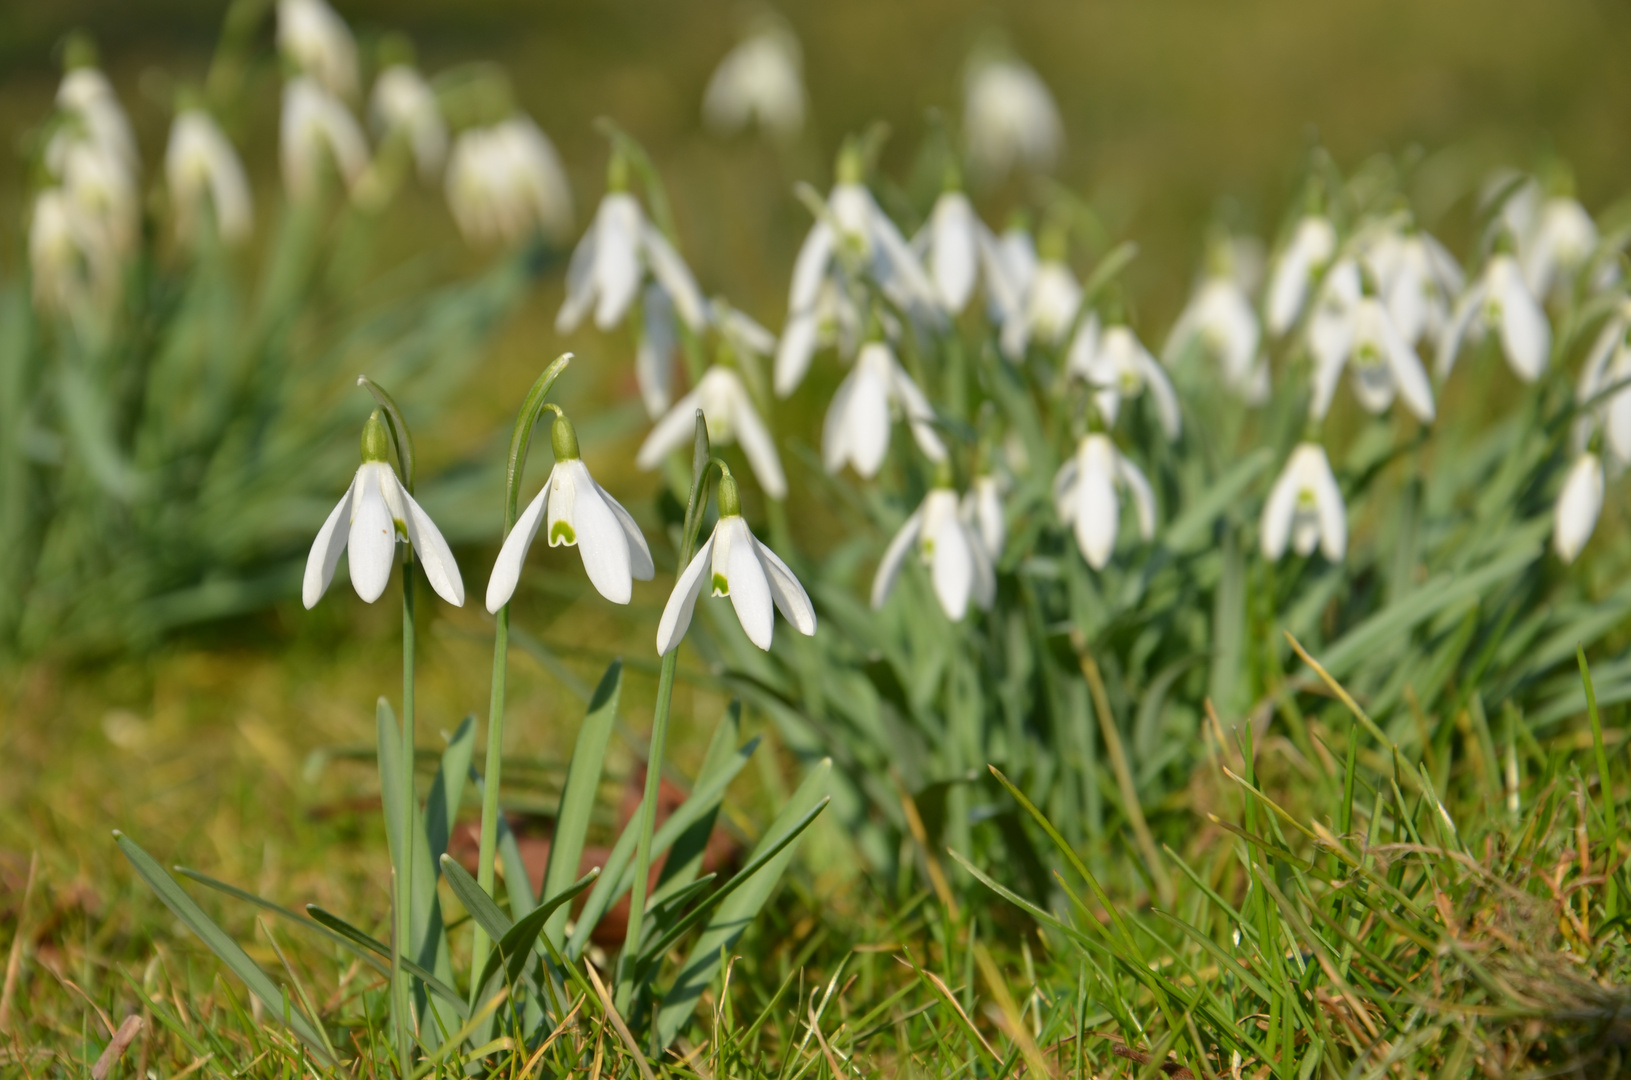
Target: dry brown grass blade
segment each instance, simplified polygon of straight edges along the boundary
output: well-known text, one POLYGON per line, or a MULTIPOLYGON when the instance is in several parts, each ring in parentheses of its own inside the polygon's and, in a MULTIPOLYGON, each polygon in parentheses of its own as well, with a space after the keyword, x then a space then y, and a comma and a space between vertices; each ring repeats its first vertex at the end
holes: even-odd
POLYGON ((995 1000, 1005 1033, 1018 1045, 1032 1075, 1038 1078, 1046 1078, 1055 1074, 1024 1024, 1020 1011, 1006 983, 984 944, 976 944, 974 950, 975 959, 995 1000))
POLYGON ((617 1011, 607 990, 592 964, 584 964, 585 969, 601 1001, 606 1014, 620 1038, 630 1052, 644 1080, 656 1080, 651 1069, 632 1034, 623 1019, 617 1011))
POLYGON ((960 918, 959 909, 942 868, 929 843, 925 826, 914 800, 897 773, 894 777, 909 831, 923 854, 931 884, 938 898, 955 924, 960 918))
POLYGON ((144 1025, 141 1016, 137 1014, 130 1014, 122 1021, 105 1049, 91 1069, 92 1080, 105 1080, 129 1047, 139 1035, 144 1025))
POLYGON ((19 975, 27 927, 27 914, 37 875, 38 852, 34 851, 31 855, 28 875, 19 911, 16 930, 9 953, 3 987, 0 991, 0 1030, 8 1029, 17 981, 19 975))

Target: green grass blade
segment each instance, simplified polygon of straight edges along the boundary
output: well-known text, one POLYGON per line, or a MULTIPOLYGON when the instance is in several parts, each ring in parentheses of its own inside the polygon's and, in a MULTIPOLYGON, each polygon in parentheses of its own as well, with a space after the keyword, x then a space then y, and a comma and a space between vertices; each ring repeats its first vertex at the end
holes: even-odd
MULTIPOLYGON (((623 667, 621 661, 614 661, 607 669, 596 689, 577 737, 561 794, 550 853, 541 891, 543 896, 553 896, 569 886, 578 871, 603 770, 605 754, 617 714, 623 667)), ((563 944, 569 909, 556 905, 543 929, 558 950, 563 944)))
MULTIPOLYGON (((375 959, 373 949, 362 946, 348 935, 249 892, 189 868, 176 865, 175 872, 206 886, 280 916, 293 924, 342 946, 367 963, 380 974, 389 976, 389 968, 375 959)), ((379 946, 385 956, 389 950, 379 946)))
MULTIPOLYGON (((389 945, 379 941, 338 916, 314 904, 307 904, 307 911, 312 919, 347 942, 354 952, 367 951, 389 960, 389 945)), ((404 969, 415 977, 424 981, 428 989, 444 1001, 452 1005, 461 1016, 468 1015, 468 1006, 460 995, 448 984, 410 959, 403 958, 404 969)), ((386 975, 389 968, 377 965, 386 975)))

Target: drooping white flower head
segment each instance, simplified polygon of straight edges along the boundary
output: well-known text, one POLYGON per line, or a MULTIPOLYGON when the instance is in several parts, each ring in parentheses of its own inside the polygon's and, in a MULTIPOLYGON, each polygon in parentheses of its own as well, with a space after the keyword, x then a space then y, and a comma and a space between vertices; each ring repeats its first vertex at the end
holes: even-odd
POLYGON ((69 146, 77 142, 89 142, 112 156, 133 180, 140 166, 138 147, 128 119, 111 84, 103 73, 95 67, 81 66, 66 72, 56 95, 56 104, 69 121, 69 126, 53 135, 45 151, 46 162, 54 175, 62 174, 62 156, 69 146))
POLYGON ((247 239, 253 228, 252 196, 245 170, 233 146, 206 111, 191 107, 179 113, 172 124, 165 159, 166 177, 175 214, 177 234, 185 243, 197 240, 203 232, 205 219, 211 221, 215 234, 229 244, 247 239))
POLYGON ((872 587, 871 603, 874 610, 881 609, 893 588, 909 554, 915 553, 919 562, 928 568, 934 592, 945 614, 954 621, 963 619, 971 600, 982 609, 989 608, 995 597, 995 576, 986 547, 961 512, 958 494, 948 486, 935 486, 893 537, 879 563, 872 587))
POLYGON ((550 546, 577 546, 589 579, 602 596, 615 603, 627 604, 632 594, 632 580, 652 580, 655 567, 642 532, 628 511, 593 479, 579 455, 577 438, 570 422, 562 414, 551 428, 556 462, 538 495, 529 503, 504 541, 487 586, 486 608, 494 614, 512 598, 526 555, 541 524, 545 526, 550 546))
POLYGON ((385 68, 376 78, 370 97, 369 116, 376 132, 386 138, 399 133, 407 140, 422 180, 432 182, 448 151, 448 130, 433 89, 418 70, 411 65, 399 63, 385 68))
POLYGON ((358 84, 356 47, 349 28, 341 17, 323 0, 277 0, 277 40, 280 51, 297 73, 312 77, 329 93, 341 98, 352 98, 356 93, 358 84))
POLYGON ((1276 336, 1286 334, 1301 313, 1313 282, 1336 253, 1337 239, 1336 231, 1330 220, 1322 214, 1311 213, 1300 219, 1289 241, 1278 257, 1270 278, 1266 304, 1266 322, 1268 330, 1276 336))
POLYGON ((816 615, 807 593, 784 562, 753 536, 740 514, 740 502, 734 479, 727 474, 720 481, 718 491, 719 518, 711 535, 680 574, 661 617, 657 635, 657 651, 664 656, 678 645, 688 628, 698 599, 706 586, 714 597, 728 596, 747 636, 757 647, 768 651, 772 642, 775 611, 779 610, 795 629, 808 637, 816 632, 816 615))
POLYGON ((1264 506, 1260 539, 1263 556, 1275 562, 1284 554, 1288 540, 1299 555, 1306 556, 1318 547, 1330 562, 1340 562, 1344 557, 1347 539, 1347 526, 1345 504, 1323 447, 1316 443, 1304 442, 1296 447, 1274 485, 1264 506))
POLYGON ((1593 533, 1602 508, 1604 493, 1604 470, 1600 459, 1596 453, 1588 451, 1578 457, 1567 474, 1556 505, 1553 538, 1554 550, 1565 564, 1572 563, 1593 533))
POLYGON ((1239 241, 1213 241, 1204 272, 1170 332, 1162 350, 1162 359, 1171 366, 1195 343, 1221 366, 1225 383, 1250 402, 1259 402, 1268 396, 1267 364, 1260 355, 1261 327, 1248 295, 1251 288, 1244 259, 1234 257, 1239 241))
POLYGON ((1534 228, 1520 241, 1519 250, 1525 281, 1533 295, 1544 298, 1565 283, 1588 262, 1598 247, 1599 233, 1594 221, 1579 201, 1572 197, 1560 195, 1546 199, 1540 206, 1534 228))
POLYGON ((140 210, 135 176, 118 157, 101 144, 87 140, 74 140, 61 147, 57 174, 61 180, 61 187, 73 204, 85 227, 99 232, 108 253, 120 257, 129 255, 135 248, 140 220, 140 210))
POLYGON ((1400 231, 1391 229, 1381 234, 1364 251, 1363 261, 1377 283, 1378 293, 1401 337, 1410 345, 1415 346, 1425 337, 1437 339, 1449 321, 1452 301, 1465 287, 1464 275, 1454 258, 1435 238, 1421 230, 1400 231))
POLYGON ((992 302, 1001 310, 1017 309, 1020 288, 1009 276, 999 242, 976 214, 968 198, 962 191, 952 187, 942 192, 924 225, 911 242, 912 249, 923 260, 941 304, 948 313, 957 314, 965 309, 978 280, 983 276, 992 302))
POLYGON ((716 365, 707 370, 694 388, 677 402, 655 425, 638 451, 636 463, 643 470, 655 469, 670 452, 691 444, 696 411, 702 411, 710 440, 715 445, 739 443, 760 485, 771 498, 783 499, 787 492, 785 474, 771 434, 759 415, 739 374, 731 368, 716 365))
POLYGON ((862 165, 859 152, 852 144, 840 152, 837 183, 830 193, 825 208, 804 241, 794 266, 789 298, 789 314, 776 357, 773 382, 776 395, 785 398, 802 382, 813 354, 822 315, 823 286, 830 281, 838 294, 848 294, 850 265, 872 279, 891 300, 925 322, 934 322, 940 310, 940 296, 910 247, 861 181, 862 165))
POLYGON ((34 304, 42 311, 73 314, 106 304, 116 294, 119 276, 119 254, 110 248, 106 232, 89 219, 67 192, 60 188, 48 188, 36 196, 31 213, 28 242, 34 304))
POLYGON ((1043 80, 1033 69, 1018 60, 985 58, 971 64, 965 75, 964 138, 972 174, 981 182, 1001 180, 1015 164, 1044 171, 1053 167, 1064 141, 1064 129, 1056 103, 1043 80))
POLYGON ((403 486, 388 460, 388 435, 376 411, 365 426, 362 439, 362 462, 350 487, 320 528, 309 555, 303 581, 302 600, 307 610, 315 606, 330 585, 341 553, 350 550, 350 577, 355 591, 365 602, 372 603, 383 594, 396 562, 396 545, 399 540, 410 544, 434 591, 452 605, 463 606, 464 588, 453 554, 435 524, 403 486))
POLYGON ((466 130, 454 141, 444 183, 450 208, 464 238, 471 243, 519 243, 539 232, 550 238, 560 238, 571 230, 573 211, 571 190, 560 158, 548 136, 528 117, 520 114, 493 126, 466 130))
POLYGON ((1465 340, 1478 340, 1491 330, 1496 332, 1508 364, 1519 378, 1530 383, 1539 377, 1548 365, 1551 347, 1551 330, 1543 309, 1525 281, 1517 258, 1509 253, 1498 252, 1490 258, 1483 271, 1461 297, 1438 345, 1436 363, 1439 378, 1447 378, 1465 340))
POLYGON ((1003 321, 1000 334, 1000 346, 1004 356, 1016 361, 1022 358, 1029 343, 1035 340, 1056 348, 1074 328, 1083 298, 1083 290, 1065 261, 1066 241, 1062 232, 1051 228, 1043 233, 1040 257, 1020 296, 1018 311, 1003 321))
POLYGON ((1431 384, 1419 356, 1395 326, 1387 308, 1376 295, 1364 295, 1358 265, 1347 257, 1333 265, 1323 284, 1321 297, 1309 324, 1309 343, 1315 362, 1309 415, 1316 420, 1325 418, 1344 368, 1352 371, 1354 392, 1363 407, 1372 414, 1384 413, 1398 395, 1423 424, 1433 421, 1435 413, 1431 384))
POLYGON ((994 565, 1004 552, 1006 540, 1006 522, 1003 504, 1003 483, 1000 477, 988 474, 976 476, 963 498, 960 511, 963 519, 980 542, 989 561, 994 565))
POLYGON ((1631 300, 1623 300, 1615 309, 1596 338, 1582 368, 1575 399, 1583 406, 1602 396, 1577 422, 1576 438, 1580 446, 1585 446, 1593 428, 1601 424, 1607 446, 1615 461, 1621 465, 1631 464, 1631 343, 1627 340, 1631 329, 1631 300))
POLYGON ((1093 390, 1095 404, 1106 425, 1114 425, 1123 398, 1134 398, 1149 390, 1164 433, 1169 440, 1176 440, 1181 432, 1181 416, 1178 398, 1164 368, 1145 347, 1127 325, 1118 323, 1100 331, 1096 315, 1082 321, 1067 357, 1067 373, 1086 382, 1093 390))
POLYGON ((1053 482, 1053 498, 1060 520, 1070 523, 1084 559, 1096 570, 1102 570, 1111 559, 1120 525, 1120 502, 1118 490, 1124 489, 1130 495, 1141 536, 1147 541, 1153 538, 1155 529, 1154 492, 1141 470, 1117 450, 1108 435, 1096 432, 1086 435, 1079 443, 1076 453, 1061 466, 1053 482))
POLYGON ((299 76, 285 83, 281 124, 281 161, 284 184, 291 199, 302 200, 311 198, 321 190, 321 176, 331 165, 348 189, 354 188, 367 169, 369 156, 367 144, 357 122, 342 102, 309 76, 299 76))
POLYGON ((853 368, 837 388, 825 418, 822 445, 824 466, 833 474, 849 463, 862 478, 873 478, 881 466, 890 442, 893 415, 905 417, 913 436, 925 456, 936 463, 946 461, 946 448, 934 429, 934 411, 926 396, 900 365, 886 343, 875 340, 862 346, 853 368))
POLYGON ((788 141, 797 136, 804 123, 806 103, 800 46, 790 27, 779 21, 762 24, 728 53, 711 76, 704 95, 703 114, 705 122, 718 133, 731 135, 755 124, 778 140, 788 141))

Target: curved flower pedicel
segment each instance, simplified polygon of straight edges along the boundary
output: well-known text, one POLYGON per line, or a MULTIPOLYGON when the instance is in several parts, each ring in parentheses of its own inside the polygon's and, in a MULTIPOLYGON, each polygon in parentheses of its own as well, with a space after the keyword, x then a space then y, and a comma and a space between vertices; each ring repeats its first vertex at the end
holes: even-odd
POLYGON ((1071 525, 1083 557, 1096 570, 1102 570, 1108 563, 1113 552, 1120 524, 1118 489, 1125 489, 1131 497, 1141 535, 1145 541, 1153 539, 1155 528, 1155 507, 1153 489, 1140 469, 1119 452, 1108 435, 1095 432, 1087 435, 1080 441, 1076 453, 1060 467, 1053 484, 1053 496, 1058 517, 1071 525))
POLYGON ((1547 368, 1551 346, 1551 331, 1542 307, 1526 282, 1516 256, 1498 250, 1461 298, 1438 344, 1436 362, 1438 377, 1448 378, 1464 340, 1478 340, 1491 331, 1496 332, 1509 366, 1522 381, 1534 382, 1547 368))
POLYGON ((1179 401, 1165 370, 1127 325, 1117 324, 1100 331, 1096 319, 1089 319, 1075 337, 1067 359, 1067 373, 1086 382, 1093 390, 1095 404, 1106 425, 1114 424, 1123 398, 1134 398, 1149 390, 1163 431, 1169 441, 1176 440, 1181 433, 1181 415, 1179 401))
POLYGON ((626 605, 632 596, 632 580, 652 580, 655 568, 643 534, 629 512, 593 479, 581 459, 575 430, 564 414, 559 414, 552 427, 552 445, 556 462, 539 493, 520 515, 500 550, 487 587, 485 603, 488 611, 495 614, 513 596, 523 563, 540 526, 545 525, 550 547, 576 545, 591 583, 609 601, 626 605))
POLYGON ((849 463, 867 480, 877 475, 889 446, 893 414, 898 411, 907 421, 915 441, 931 461, 944 462, 947 451, 933 427, 934 411, 926 396, 902 368, 886 344, 876 341, 863 345, 853 369, 836 390, 823 425, 823 463, 829 472, 836 473, 849 463))
POLYGON ((454 556, 434 523, 404 487, 388 460, 388 434, 377 410, 365 424, 361 440, 362 462, 350 487, 322 525, 310 551, 303 580, 302 599, 307 610, 315 606, 329 587, 342 551, 350 550, 350 577, 355 591, 365 602, 373 603, 383 594, 396 561, 395 548, 399 540, 411 544, 433 589, 446 601, 458 607, 464 603, 464 588, 454 556))
POLYGON ((1358 265, 1351 259, 1341 259, 1328 272, 1319 304, 1309 324, 1309 345, 1315 359, 1310 414, 1316 420, 1325 418, 1344 368, 1352 371, 1354 393, 1366 410, 1376 415, 1386 411, 1397 395, 1422 423, 1430 423, 1436 417, 1430 380, 1420 358, 1395 325, 1388 309, 1377 296, 1365 294, 1358 265))
POLYGON ((1323 447, 1314 442, 1303 442, 1296 447, 1274 485, 1264 506, 1260 538, 1263 555, 1271 561, 1278 561, 1284 553, 1288 540, 1299 555, 1307 556, 1318 546, 1328 560, 1338 562, 1344 558, 1347 536, 1345 504, 1323 447))
POLYGON ((989 608, 995 597, 995 578, 987 548, 963 514, 956 491, 943 482, 930 490, 923 501, 892 538, 881 559, 871 589, 871 604, 874 610, 882 608, 894 586, 909 554, 915 552, 919 561, 929 569, 935 594, 945 614, 954 621, 963 619, 971 600, 982 609, 989 608))
POLYGON ((1579 456, 1569 470, 1556 504, 1553 539, 1554 549, 1563 563, 1572 563, 1592 535, 1602 508, 1605 482, 1602 462, 1597 453, 1589 450, 1579 456))
POLYGON ((777 609, 802 635, 814 635, 817 618, 807 593, 784 562, 754 537, 741 516, 739 494, 734 478, 727 473, 720 479, 717 496, 719 518, 711 535, 680 574, 661 617, 656 640, 659 655, 665 655, 679 644, 689 626, 697 599, 707 587, 715 597, 728 596, 747 636, 758 648, 769 650, 773 637, 774 613, 777 609))
POLYGON ((709 438, 714 443, 739 443, 760 484, 768 495, 776 499, 785 498, 787 491, 785 474, 771 434, 760 417, 739 374, 733 369, 716 365, 705 372, 695 388, 674 405, 655 425, 638 452, 636 462, 643 471, 656 468, 668 454, 688 444, 693 431, 695 413, 700 410, 704 415, 709 438))

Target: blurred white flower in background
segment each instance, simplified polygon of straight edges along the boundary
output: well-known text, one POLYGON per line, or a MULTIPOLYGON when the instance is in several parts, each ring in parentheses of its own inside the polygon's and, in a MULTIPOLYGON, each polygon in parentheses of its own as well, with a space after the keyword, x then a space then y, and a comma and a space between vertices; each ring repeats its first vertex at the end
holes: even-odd
POLYGON ((1045 233, 1040 247, 1041 255, 1019 295, 1019 310, 1005 314, 1000 333, 1001 350, 1008 359, 1017 361, 1023 357, 1029 343, 1036 339, 1049 346, 1058 346, 1074 328, 1083 297, 1082 288, 1064 260, 1066 243, 1063 235, 1045 233))
POLYGON ((709 80, 703 100, 703 117, 709 127, 722 134, 734 134, 755 124, 777 139, 788 142, 801 131, 805 118, 806 102, 800 45, 790 27, 777 17, 769 16, 759 19, 746 37, 725 56, 709 80))
POLYGON ((99 306, 114 294, 118 279, 118 255, 108 249, 106 236, 91 225, 62 188, 49 188, 36 195, 29 226, 28 243, 34 303, 42 312, 76 313, 93 304, 99 306))
POLYGON ((1169 440, 1176 440, 1181 432, 1181 416, 1178 398, 1165 370, 1127 325, 1119 323, 1100 330, 1095 316, 1083 321, 1067 358, 1067 374, 1085 380, 1093 391, 1095 404, 1106 425, 1114 425, 1122 399, 1137 397, 1149 389, 1163 432, 1169 440))
POLYGON ((966 69, 963 127, 965 145, 972 176, 981 183, 1000 181, 1016 164, 1044 171, 1052 168, 1064 143, 1064 128, 1057 105, 1043 80, 1032 68, 1014 58, 975 57, 966 69))
POLYGON ((454 142, 444 180, 450 209, 465 239, 473 243, 519 243, 539 232, 554 240, 563 237, 571 230, 573 215, 571 190, 562 162, 552 142, 529 117, 520 114, 493 126, 466 130, 454 142))
POLYGON ((1220 364, 1225 383, 1250 403, 1259 403, 1267 397, 1269 389, 1267 364, 1260 355, 1261 327, 1248 295, 1255 281, 1245 279, 1243 261, 1234 257, 1238 241, 1215 241, 1211 246, 1205 271, 1169 333, 1161 355, 1168 365, 1175 364, 1188 349, 1195 345, 1220 364))
POLYGON ((1553 538, 1554 550, 1566 565, 1574 560, 1592 535, 1602 508, 1604 493, 1604 473, 1601 460, 1595 452, 1587 451, 1579 456, 1569 470, 1556 503, 1553 538))
POLYGON ((1314 442, 1303 442, 1295 448, 1266 500, 1260 528, 1261 549, 1267 560, 1278 561, 1284 553, 1288 540, 1299 555, 1308 556, 1318 546, 1328 561, 1339 562, 1344 558, 1347 538, 1347 525, 1345 504, 1323 447, 1314 442))
MULTIPOLYGON (((1572 179, 1565 174, 1553 177, 1552 185, 1559 189, 1548 193, 1537 179, 1508 170, 1498 170, 1484 185, 1484 199, 1502 198, 1497 223, 1511 235, 1525 282, 1532 294, 1542 300, 1569 283, 1589 262, 1599 245, 1599 233, 1594 220, 1572 193, 1572 179)), ((1611 263, 1604 266, 1604 279, 1593 284, 1607 285, 1618 271, 1611 263)))
POLYGON ((1595 427, 1602 426, 1609 450, 1619 465, 1631 464, 1631 344, 1627 341, 1631 328, 1631 300, 1622 299, 1613 311, 1588 352, 1577 384, 1576 401, 1582 408, 1591 407, 1576 420, 1576 442, 1583 447, 1595 427), (1605 400, 1592 402, 1601 395, 1605 400))
POLYGON ((297 73, 310 76, 331 94, 344 98, 353 98, 357 92, 358 82, 356 46, 347 24, 324 0, 277 0, 277 44, 284 57, 297 73))
POLYGON ((203 233, 206 217, 213 222, 213 230, 222 240, 232 244, 248 238, 253 228, 252 195, 245 171, 235 149, 207 112, 198 108, 187 108, 179 113, 172 124, 165 158, 166 178, 175 215, 177 234, 184 242, 195 242, 203 233))
POLYGON ((109 154, 133 176, 140 166, 139 152, 129 121, 111 85, 104 74, 94 67, 80 66, 66 73, 56 95, 57 108, 69 121, 68 127, 55 133, 48 144, 46 154, 47 165, 59 174, 62 167, 60 157, 71 143, 82 141, 91 143, 109 154))
POLYGON ((994 564, 1001 556, 1006 544, 1006 522, 1002 499, 1004 486, 1002 477, 986 474, 976 476, 962 501, 961 514, 981 543, 989 560, 994 564))
POLYGON ((1117 449, 1108 435, 1096 432, 1083 436, 1075 452, 1060 468, 1053 482, 1053 500, 1060 519, 1070 524, 1084 559, 1096 570, 1102 570, 1111 559, 1120 525, 1119 489, 1125 489, 1131 497, 1141 537, 1147 541, 1153 539, 1155 528, 1154 492, 1143 472, 1117 449))
POLYGON ((637 453, 636 462, 641 469, 649 471, 659 466, 668 453, 691 444, 695 426, 695 414, 699 409, 703 412, 710 441, 717 446, 738 442, 764 492, 774 499, 785 499, 787 492, 785 473, 771 433, 760 416, 739 374, 732 368, 716 365, 707 370, 694 388, 677 402, 656 424, 637 453))
POLYGON ((1426 338, 1436 340, 1449 321, 1452 303, 1465 287, 1464 275, 1457 261, 1435 238, 1423 231, 1414 228, 1403 230, 1387 229, 1365 248, 1363 260, 1377 282, 1378 291, 1399 334, 1413 347, 1426 338))
POLYGON ((1034 251, 1030 251, 1028 234, 1021 233, 1013 243, 1023 245, 1025 250, 1012 253, 1014 268, 1010 270, 1010 253, 978 216, 966 194, 959 188, 950 185, 937 199, 929 217, 911 241, 911 249, 922 260, 945 311, 956 316, 966 308, 978 282, 983 278, 993 311, 1001 313, 1018 310, 1023 284, 1014 278, 1023 277, 1026 284, 1035 267, 1034 251))
POLYGON ((447 154, 448 130, 433 89, 417 69, 407 64, 394 64, 379 73, 370 96, 369 112, 370 122, 383 139, 399 133, 407 140, 421 178, 428 183, 434 179, 447 154))
POLYGON ((878 565, 871 591, 871 605, 874 610, 881 609, 892 591, 909 554, 915 554, 921 564, 928 568, 934 592, 945 614, 954 621, 963 619, 971 600, 980 608, 989 608, 995 597, 995 578, 987 548, 962 514, 958 495, 949 485, 936 483, 891 540, 878 565))
POLYGON ((300 202, 312 198, 321 190, 324 172, 331 167, 349 190, 355 187, 367 170, 369 159, 367 143, 355 119, 344 104, 310 77, 300 75, 285 84, 281 125, 281 164, 285 187, 290 199, 300 202))
POLYGON ((1449 376, 1464 340, 1479 341, 1492 329, 1498 336, 1502 350, 1512 370, 1522 381, 1533 382, 1543 373, 1549 362, 1552 331, 1539 301, 1529 289, 1516 256, 1497 249, 1481 273, 1460 298, 1439 343, 1436 355, 1437 374, 1441 380, 1449 376))
POLYGON ((1358 263, 1345 257, 1333 265, 1322 284, 1320 299, 1308 326, 1309 345, 1315 361, 1309 415, 1317 421, 1326 417, 1343 370, 1351 370, 1353 391, 1363 407, 1372 414, 1384 413, 1398 395, 1423 424, 1434 420, 1435 410, 1430 380, 1417 352, 1398 330, 1386 306, 1376 296, 1365 294, 1358 263))
POLYGON ((1301 313, 1314 280, 1331 260, 1336 251, 1337 239, 1335 228, 1327 217, 1317 213, 1306 215, 1299 220, 1289 241, 1277 259, 1269 281, 1265 315, 1267 330, 1277 336, 1285 334, 1293 325, 1301 313))
POLYGON ((943 463, 948 455, 945 446, 934 429, 934 410, 927 397, 904 370, 886 344, 878 340, 862 346, 853 368, 835 391, 824 420, 822 444, 823 463, 829 473, 836 473, 849 463, 862 478, 873 479, 881 466, 890 442, 893 415, 897 412, 907 420, 914 439, 929 460, 943 463))
POLYGON ((64 190, 86 227, 101 233, 108 252, 121 257, 129 254, 135 247, 140 221, 136 178, 117 157, 102 146, 90 141, 76 140, 65 145, 60 155, 57 174, 64 190))

